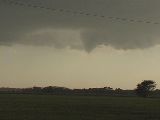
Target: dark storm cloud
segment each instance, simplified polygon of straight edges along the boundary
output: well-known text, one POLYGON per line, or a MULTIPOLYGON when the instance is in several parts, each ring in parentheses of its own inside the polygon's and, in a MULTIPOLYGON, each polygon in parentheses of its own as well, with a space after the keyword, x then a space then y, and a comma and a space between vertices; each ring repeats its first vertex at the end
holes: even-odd
POLYGON ((63 48, 68 47, 76 49, 83 49, 90 51, 100 45, 111 46, 117 49, 126 49, 147 48, 155 45, 160 44, 159 35, 160 26, 158 22, 160 21, 159 13, 160 9, 159 7, 160 1, 158 0, 147 1, 145 0, 79 0, 18 0, 1 0, 0 9, 1 20, 0 21, 0 44, 3 45, 24 44, 25 45, 53 46, 57 48, 63 48))

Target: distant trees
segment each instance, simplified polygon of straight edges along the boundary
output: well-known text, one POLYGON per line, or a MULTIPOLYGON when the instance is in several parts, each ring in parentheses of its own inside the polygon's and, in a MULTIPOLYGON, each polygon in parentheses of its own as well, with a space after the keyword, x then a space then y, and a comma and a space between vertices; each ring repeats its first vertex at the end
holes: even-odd
POLYGON ((148 97, 152 91, 154 91, 156 87, 156 85, 155 81, 151 80, 145 80, 141 82, 142 83, 137 84, 137 89, 136 87, 135 91, 138 96, 144 97, 148 97))
POLYGON ((57 94, 67 94, 71 92, 71 89, 64 87, 50 86, 46 87, 45 86, 42 90, 43 93, 51 93, 54 94, 52 93, 57 94))
POLYGON ((0 94, 6 94, 4 93, 11 94, 42 94, 59 95, 80 95, 87 96, 85 95, 102 96, 131 96, 129 97, 138 96, 136 95, 143 97, 149 97, 147 96, 154 97, 159 97, 160 99, 160 90, 155 90, 156 86, 156 83, 152 80, 145 80, 138 84, 137 83, 137 88, 133 90, 124 90, 120 88, 113 89, 113 88, 107 86, 107 87, 94 88, 80 89, 70 89, 65 87, 53 86, 40 87, 22 88, 0 88, 0 94))

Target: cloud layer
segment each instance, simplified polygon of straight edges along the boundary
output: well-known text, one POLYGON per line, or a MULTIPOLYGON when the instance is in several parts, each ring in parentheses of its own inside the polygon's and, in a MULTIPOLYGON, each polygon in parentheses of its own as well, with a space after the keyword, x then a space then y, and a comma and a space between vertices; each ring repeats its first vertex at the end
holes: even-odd
POLYGON ((19 1, 3 0, 0 5, 0 11, 1 17, 0 26, 0 45, 10 45, 19 44, 39 46, 49 46, 62 49, 67 47, 75 49, 85 49, 86 51, 90 51, 97 47, 102 45, 109 46, 113 47, 117 49, 129 49, 146 48, 154 46, 160 44, 159 36, 160 26, 158 23, 160 21, 160 17, 158 14, 160 10, 159 6, 160 2, 159 0, 148 1, 144 0, 133 0, 135 1, 127 0, 123 0, 119 1, 115 0, 69 0, 44 0, 46 1, 38 0, 23 0, 19 1))

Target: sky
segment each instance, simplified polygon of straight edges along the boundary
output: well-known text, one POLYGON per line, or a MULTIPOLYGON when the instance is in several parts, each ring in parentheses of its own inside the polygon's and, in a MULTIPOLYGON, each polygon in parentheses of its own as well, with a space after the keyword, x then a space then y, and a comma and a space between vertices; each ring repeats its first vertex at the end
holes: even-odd
POLYGON ((156 0, 149 1, 143 0, 64 0, 0 0, 0 16, 1 14, 0 26, 0 87, 17 87, 48 86, 63 86, 71 88, 79 88, 100 87, 109 86, 115 88, 130 89, 134 89, 137 83, 141 82, 143 80, 155 80, 157 84, 157 88, 160 88, 160 77, 159 73, 160 69, 160 54, 159 56, 160 48, 160 17, 159 13, 160 9, 159 5, 160 1, 156 0))

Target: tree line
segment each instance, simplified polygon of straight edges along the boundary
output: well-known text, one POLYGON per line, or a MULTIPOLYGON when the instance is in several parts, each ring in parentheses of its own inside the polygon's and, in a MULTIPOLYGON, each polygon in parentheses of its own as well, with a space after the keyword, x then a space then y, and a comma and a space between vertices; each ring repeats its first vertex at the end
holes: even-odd
POLYGON ((72 89, 64 87, 53 86, 41 87, 23 88, 0 88, 0 93, 23 94, 44 94, 61 95, 86 95, 103 96, 138 96, 136 95, 143 97, 160 97, 160 90, 155 90, 156 86, 156 85, 155 81, 151 80, 145 80, 140 83, 138 83, 136 89, 132 90, 125 90, 118 88, 114 89, 110 87, 95 88, 81 89, 72 89))

